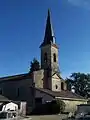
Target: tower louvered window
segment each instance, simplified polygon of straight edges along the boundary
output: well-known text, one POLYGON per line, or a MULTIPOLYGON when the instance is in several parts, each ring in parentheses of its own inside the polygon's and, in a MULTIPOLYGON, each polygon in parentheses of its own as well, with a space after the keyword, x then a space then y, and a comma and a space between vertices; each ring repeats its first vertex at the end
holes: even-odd
POLYGON ((45 53, 44 56, 44 62, 47 63, 47 53, 45 53))
POLYGON ((56 62, 56 54, 54 52, 53 57, 53 61, 56 62))
POLYGON ((61 82, 61 90, 64 90, 64 84, 65 83, 61 82))

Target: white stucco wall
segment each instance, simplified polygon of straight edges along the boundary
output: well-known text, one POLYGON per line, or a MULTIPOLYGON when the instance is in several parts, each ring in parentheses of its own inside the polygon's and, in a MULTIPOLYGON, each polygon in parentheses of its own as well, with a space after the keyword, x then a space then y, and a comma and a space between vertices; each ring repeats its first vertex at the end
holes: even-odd
POLYGON ((82 100, 77 99, 79 100, 71 99, 61 99, 65 104, 66 105, 65 108, 65 112, 75 112, 77 109, 77 105, 83 104, 87 104, 87 101, 82 99, 82 100))

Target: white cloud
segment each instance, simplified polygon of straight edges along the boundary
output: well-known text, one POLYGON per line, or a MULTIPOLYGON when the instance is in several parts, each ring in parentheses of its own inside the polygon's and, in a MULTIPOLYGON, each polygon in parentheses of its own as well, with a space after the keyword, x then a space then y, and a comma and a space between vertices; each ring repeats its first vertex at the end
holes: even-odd
POLYGON ((77 6, 90 10, 90 0, 68 0, 68 2, 76 6, 77 6))

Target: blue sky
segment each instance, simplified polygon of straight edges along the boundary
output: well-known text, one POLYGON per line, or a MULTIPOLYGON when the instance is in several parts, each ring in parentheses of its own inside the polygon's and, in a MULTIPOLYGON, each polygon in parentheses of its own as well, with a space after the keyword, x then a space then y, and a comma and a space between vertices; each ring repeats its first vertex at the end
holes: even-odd
POLYGON ((51 10, 51 15, 54 31, 56 38, 57 43, 59 46, 59 62, 60 66, 61 74, 64 78, 69 76, 72 72, 84 72, 86 73, 90 71, 90 1, 88 0, 1 0, 0 3, 0 77, 10 75, 16 74, 25 73, 29 71, 30 62, 35 56, 39 61, 40 59, 40 51, 39 46, 42 41, 43 41, 44 35, 45 26, 48 8, 52 9, 51 10))

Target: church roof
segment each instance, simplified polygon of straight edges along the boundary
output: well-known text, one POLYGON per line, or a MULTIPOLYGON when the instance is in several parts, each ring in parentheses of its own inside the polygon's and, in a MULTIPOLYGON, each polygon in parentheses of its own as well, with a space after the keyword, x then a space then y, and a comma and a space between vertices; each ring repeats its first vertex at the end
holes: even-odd
POLYGON ((6 97, 2 95, 0 95, 0 102, 9 102, 10 100, 6 97))
POLYGON ((38 90, 47 94, 53 97, 65 99, 74 99, 78 100, 79 99, 80 100, 85 99, 81 96, 76 94, 77 93, 72 93, 71 91, 65 90, 58 92, 56 91, 52 91, 48 89, 38 88, 35 89, 38 90))
POLYGON ((56 71, 56 72, 51 75, 54 76, 56 74, 61 80, 65 80, 60 76, 60 73, 56 71))
POLYGON ((21 74, 10 76, 2 77, 0 78, 0 82, 10 80, 21 80, 25 78, 32 78, 29 73, 24 73, 26 74, 21 74))
MULTIPOLYGON (((40 47, 45 46, 45 45, 54 43, 55 45, 55 38, 52 26, 50 14, 50 10, 48 8, 48 14, 47 18, 46 25, 45 33, 44 40, 40 47)), ((56 47, 57 47, 57 46, 56 45, 56 47)))

